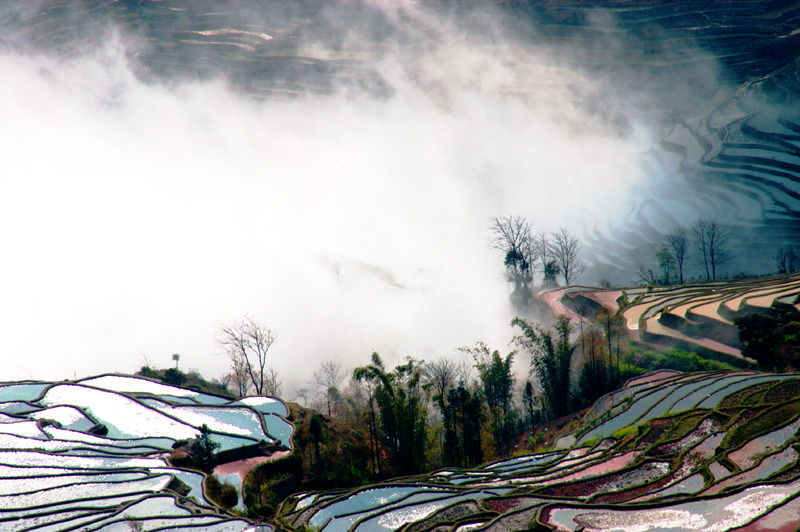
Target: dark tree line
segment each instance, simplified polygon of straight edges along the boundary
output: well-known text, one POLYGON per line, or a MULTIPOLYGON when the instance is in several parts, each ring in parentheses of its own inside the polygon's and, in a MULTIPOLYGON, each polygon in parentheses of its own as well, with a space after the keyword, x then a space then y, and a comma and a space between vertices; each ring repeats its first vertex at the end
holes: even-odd
MULTIPOLYGON (((512 366, 516 352, 504 356, 479 341, 475 346, 460 349, 471 356, 478 377, 471 381, 466 371, 451 359, 443 358, 427 363, 410 359, 389 372, 378 353, 373 353, 370 364, 355 368, 353 375, 354 381, 369 384, 367 401, 363 419, 367 425, 370 441, 370 464, 376 476, 415 474, 425 470, 429 462, 438 462, 446 466, 471 467, 482 463, 487 457, 502 456, 509 453, 519 435, 543 417, 539 410, 539 404, 556 405, 556 400, 542 401, 529 381, 522 396, 522 411, 515 399, 515 377, 512 366), (442 423, 435 428, 430 422, 432 412, 427 411, 429 403, 434 406, 442 423), (430 456, 431 437, 440 441, 440 456, 430 456), (384 450, 390 462, 381 463, 384 450)), ((563 341, 559 347, 566 350, 563 341)))
POLYGON ((443 418, 445 429, 443 463, 449 465, 466 468, 474 467, 483 463, 483 454, 481 433, 485 417, 481 395, 475 391, 470 391, 462 381, 457 386, 450 388, 447 393, 447 400, 440 412, 443 418))
POLYGON ((770 315, 764 315, 756 313, 743 316, 734 320, 742 346, 741 352, 743 356, 750 358, 756 361, 760 369, 768 371, 800 371, 800 313, 791 308, 780 311, 775 311, 770 315))
POLYGON ((353 374, 355 380, 372 383, 366 418, 370 428, 371 448, 377 455, 370 460, 378 474, 382 471, 379 462, 380 449, 386 449, 390 460, 388 467, 395 474, 413 474, 424 470, 428 461, 439 460, 442 466, 472 467, 488 458, 509 455, 522 433, 543 421, 559 418, 586 406, 596 398, 619 385, 623 372, 620 367, 620 339, 623 328, 620 314, 604 310, 599 313, 597 322, 581 326, 580 345, 571 340, 573 326, 566 316, 559 316, 552 329, 516 317, 511 324, 520 331, 513 341, 516 350, 504 355, 481 342, 461 350, 472 358, 478 378, 470 381, 464 370, 451 359, 443 358, 429 362, 420 362, 412 359, 390 371, 385 368, 379 355, 375 352, 369 365, 356 368, 353 374), (520 353, 529 356, 530 377, 517 393, 513 362, 520 353), (440 457, 426 455, 426 443, 437 437, 440 444, 440 457), (430 424, 429 401, 440 417, 441 425, 430 424), (582 364, 573 364, 578 346, 586 361, 582 364))

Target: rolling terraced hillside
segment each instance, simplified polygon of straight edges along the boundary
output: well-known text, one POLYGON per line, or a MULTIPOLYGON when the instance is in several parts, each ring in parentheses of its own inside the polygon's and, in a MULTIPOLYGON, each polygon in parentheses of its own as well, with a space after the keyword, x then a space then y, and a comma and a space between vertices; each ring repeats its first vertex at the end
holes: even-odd
MULTIPOLYGON (((214 532, 252 532, 272 530, 225 513, 208 498, 204 474, 195 467, 176 466, 181 447, 198 438, 204 425, 209 428, 209 438, 217 444, 221 465, 214 470, 219 478, 240 490, 245 472, 270 456, 286 455, 291 445, 292 426, 285 418, 288 408, 279 400, 259 396, 233 400, 136 377, 104 375, 77 381, 0 383, 0 530, 102 530, 106 531, 187 530, 214 532)), ((240 497, 235 509, 245 510, 240 497)))
POLYGON ((436 54, 446 48, 449 55, 480 50, 512 66, 521 75, 499 88, 506 97, 528 102, 549 88, 547 80, 524 71, 531 55, 552 57, 602 82, 597 94, 585 86, 573 86, 575 103, 619 135, 626 136, 639 124, 653 131, 650 148, 639 162, 647 176, 631 203, 609 223, 586 234, 587 258, 598 267, 597 278, 626 283, 641 256, 651 257, 668 226, 714 216, 730 229, 734 258, 727 273, 771 271, 775 248, 800 245, 800 126, 798 68, 800 49, 800 5, 794 2, 757 0, 692 2, 637 0, 584 1, 550 0, 453 3, 442 0, 415 2, 413 8, 379 2, 231 0, 227 1, 61 0, 52 2, 16 2, 0 5, 0 52, 49 55, 60 60, 76 59, 116 42, 135 75, 148 82, 170 84, 186 80, 223 79, 229 88, 258 99, 317 97, 336 93, 390 100, 399 90, 386 68, 402 71, 411 82, 447 101, 447 77, 435 77, 452 60, 436 54))
POLYGON ((400 479, 355 490, 298 494, 283 503, 282 518, 298 530, 307 527, 325 532, 396 530, 412 531, 525 530, 643 531, 648 530, 796 530, 800 523, 800 467, 797 436, 800 425, 800 379, 792 375, 758 374, 749 372, 686 374, 660 371, 633 379, 622 389, 600 399, 584 418, 578 432, 562 438, 553 452, 511 458, 469 470, 443 470, 430 475, 400 479))
MULTIPOLYGON (((353 489, 295 494, 281 503, 274 523, 281 529, 335 531, 599 530, 795 530, 800 524, 800 376, 749 372, 685 373, 662 371, 635 377, 622 388, 601 398, 584 416, 574 432, 561 437, 551 451, 492 462, 470 470, 448 469, 353 489)), ((208 498, 204 472, 171 463, 177 460, 175 448, 198 436, 201 424, 209 427, 212 440, 220 444, 220 463, 213 472, 242 489, 231 476, 241 475, 276 451, 285 457, 292 431, 284 404, 275 399, 252 397, 234 401, 135 377, 107 375, 75 381, 3 383, 0 387, 0 530, 184 530, 246 532, 274 530, 225 513, 208 498), (232 465, 245 462, 248 468, 238 470, 232 465)))
MULTIPOLYGON (((645 288, 624 289, 624 297, 628 303, 622 310, 625 328, 634 343, 657 348, 677 347, 743 367, 747 362, 742 358, 737 329, 732 320, 752 313, 767 314, 794 309, 800 312, 800 273, 756 279, 687 284, 673 287, 656 287, 649 291, 645 288)), ((623 296, 623 290, 598 290, 578 287, 572 287, 547 291, 539 296, 555 314, 568 314, 574 322, 581 318, 594 320, 600 308, 604 307, 615 313, 619 308, 619 301, 623 296)))

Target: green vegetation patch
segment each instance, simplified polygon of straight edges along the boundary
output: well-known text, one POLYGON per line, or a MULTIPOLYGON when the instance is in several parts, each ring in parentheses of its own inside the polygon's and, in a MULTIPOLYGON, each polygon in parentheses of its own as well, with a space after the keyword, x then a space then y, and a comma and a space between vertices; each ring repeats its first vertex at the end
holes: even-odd
POLYGON ((272 517, 280 502, 299 489, 301 483, 303 470, 302 458, 295 453, 284 458, 262 463, 255 467, 246 477, 243 484, 244 501, 249 513, 252 517, 272 517))
POLYGON ((755 415, 743 423, 734 427, 726 436, 721 443, 721 447, 728 450, 736 448, 742 445, 751 439, 786 425, 800 415, 800 398, 796 400, 778 405, 763 411, 760 415, 755 415))
POLYGON ((721 409, 735 408, 746 405, 755 405, 761 403, 763 400, 764 391, 774 386, 774 382, 766 382, 742 389, 727 396, 719 403, 718 408, 721 409))
POLYGON ((223 509, 228 510, 235 506, 238 502, 238 494, 234 486, 226 483, 222 483, 214 474, 205 477, 204 484, 206 494, 209 499, 223 509))
POLYGON ((626 362, 646 371, 652 371, 664 369, 668 369, 685 372, 714 371, 733 371, 737 369, 730 364, 716 360, 702 357, 695 353, 675 348, 664 354, 649 350, 632 347, 625 360, 626 362))
POLYGON ((649 429, 640 439, 638 443, 641 446, 649 446, 664 440, 664 438, 673 432, 676 424, 681 422, 681 416, 668 416, 654 419, 649 422, 649 429))
POLYGON ((767 403, 778 403, 790 400, 797 397, 800 397, 800 378, 781 382, 775 385, 764 394, 763 401, 767 403))
POLYGON ((679 440, 687 435, 692 431, 697 428, 700 423, 706 416, 706 412, 688 412, 674 416, 674 420, 667 432, 666 430, 658 441, 659 444, 679 440))

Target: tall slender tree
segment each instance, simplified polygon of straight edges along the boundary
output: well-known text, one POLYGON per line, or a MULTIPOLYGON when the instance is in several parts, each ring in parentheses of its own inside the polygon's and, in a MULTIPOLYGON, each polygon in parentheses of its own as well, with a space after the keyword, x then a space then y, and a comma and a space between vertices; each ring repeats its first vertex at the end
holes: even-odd
POLYGON ((550 250, 550 254, 564 279, 565 285, 569 285, 577 278, 585 272, 586 265, 580 258, 580 244, 579 239, 565 228, 561 228, 558 232, 551 233, 550 250))
POLYGON ((333 360, 326 360, 321 363, 318 369, 313 372, 310 384, 314 385, 323 397, 327 411, 328 418, 330 419, 332 415, 333 404, 333 400, 339 389, 347 374, 341 363, 333 360))
POLYGON ((378 353, 373 353, 370 365, 355 368, 353 376, 356 381, 368 380, 376 384, 375 397, 380 413, 380 421, 382 438, 391 456, 395 472, 401 475, 417 473, 424 470, 426 461, 427 423, 427 408, 421 385, 421 365, 414 359, 408 358, 405 364, 399 365, 390 373, 386 372, 382 361, 378 353))
POLYGON ((693 231, 695 239, 695 244, 702 257, 707 276, 707 280, 716 280, 717 272, 718 267, 728 262, 732 256, 728 241, 728 233, 725 227, 715 219, 701 219, 696 221, 693 227, 693 231))
POLYGON ((512 370, 512 366, 515 353, 511 352, 504 359, 498 351, 491 352, 485 343, 480 342, 472 350, 479 376, 482 385, 484 398, 488 408, 491 422, 492 435, 495 441, 496 450, 500 452, 508 447, 516 433, 518 414, 513 404, 512 396, 515 379, 512 370))
POLYGON ((673 255, 678 271, 680 285, 684 283, 684 262, 687 256, 690 242, 685 228, 678 226, 673 226, 666 235, 666 245, 673 255))
POLYGON ((535 408, 537 401, 533 388, 532 382, 529 379, 525 384, 522 394, 522 401, 525 412, 525 419, 528 428, 532 429, 535 425, 538 419, 537 412, 537 408, 535 408))
POLYGON ((624 318, 619 312, 615 312, 607 307, 602 307, 598 314, 597 320, 603 329, 608 361, 608 370, 607 381, 612 389, 620 384, 622 379, 619 355, 619 339, 621 334, 621 330, 624 325, 624 318), (614 338, 617 344, 616 357, 615 361, 614 338))
POLYGON ((521 334, 515 337, 513 341, 518 346, 530 354, 532 371, 536 376, 543 391, 544 408, 550 413, 551 417, 560 417, 570 412, 572 403, 571 382, 570 372, 572 355, 575 349, 569 338, 571 330, 571 325, 567 316, 559 315, 553 330, 545 329, 538 325, 530 323, 520 318, 515 318, 511 324, 521 329, 521 334))
POLYGON ((444 432, 444 439, 442 447, 443 461, 449 465, 456 465, 454 445, 455 436, 452 415, 452 409, 448 408, 447 402, 448 394, 455 382, 458 369, 456 363, 451 359, 442 357, 434 361, 426 363, 423 367, 423 373, 426 382, 425 387, 433 391, 433 400, 441 413, 444 432))
POLYGON ((457 387, 449 388, 447 406, 453 429, 453 437, 451 441, 452 449, 453 465, 460 467, 473 467, 483 463, 483 454, 481 442, 481 435, 484 418, 483 400, 479 391, 470 391, 462 380, 457 387))

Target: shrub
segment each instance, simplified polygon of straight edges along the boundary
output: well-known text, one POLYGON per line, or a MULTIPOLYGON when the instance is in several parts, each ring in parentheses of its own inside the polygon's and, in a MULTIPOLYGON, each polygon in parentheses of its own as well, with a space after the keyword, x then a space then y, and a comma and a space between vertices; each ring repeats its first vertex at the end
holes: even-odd
POLYGON ((236 489, 233 485, 221 482, 217 476, 212 474, 205 477, 205 488, 207 497, 213 502, 222 508, 227 510, 235 506, 238 502, 238 493, 236 489))
POLYGON ((221 487, 219 502, 222 507, 227 510, 235 506, 238 502, 238 495, 237 491, 233 485, 225 483, 223 483, 221 487))
POLYGON ((196 440, 192 446, 192 453, 195 466, 204 471, 210 472, 213 467, 216 451, 221 445, 211 439, 211 432, 208 426, 204 424, 200 428, 200 433, 196 440))
POLYGON ((160 375, 154 370, 148 366, 143 366, 137 373, 137 375, 139 375, 150 378, 160 378, 160 375))
POLYGON ((166 370, 165 369, 162 379, 164 383, 172 385, 179 386, 185 383, 187 379, 185 375, 179 370, 175 368, 170 368, 166 370))

